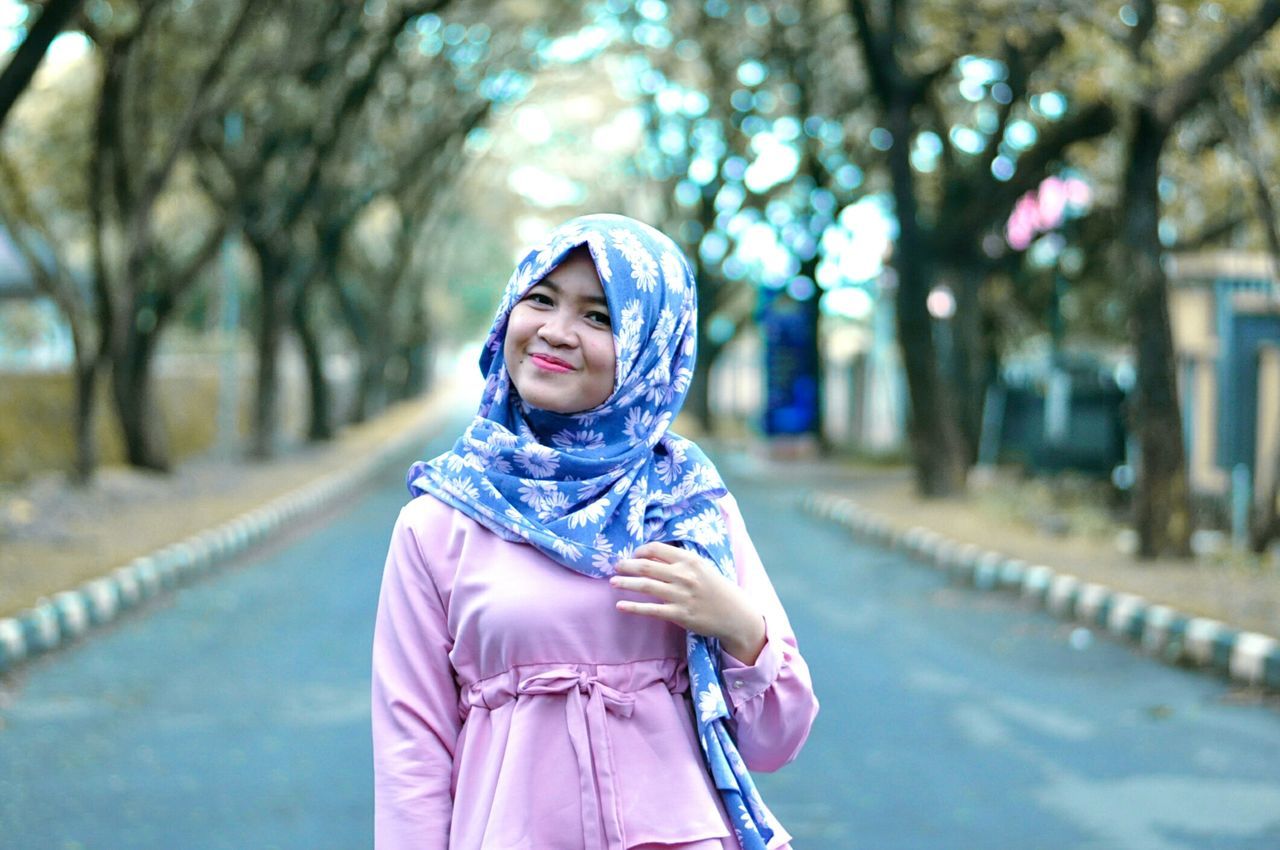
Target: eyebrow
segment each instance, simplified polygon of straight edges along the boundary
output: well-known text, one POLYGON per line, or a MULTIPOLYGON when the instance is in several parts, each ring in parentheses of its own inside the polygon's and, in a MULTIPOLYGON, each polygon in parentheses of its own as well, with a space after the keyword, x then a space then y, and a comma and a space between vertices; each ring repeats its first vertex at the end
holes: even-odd
MULTIPOLYGON (((565 291, 551 277, 545 277, 534 286, 545 286, 549 288, 558 295, 563 295, 565 291)), ((606 307, 608 303, 606 297, 591 295, 581 299, 587 302, 606 307)))

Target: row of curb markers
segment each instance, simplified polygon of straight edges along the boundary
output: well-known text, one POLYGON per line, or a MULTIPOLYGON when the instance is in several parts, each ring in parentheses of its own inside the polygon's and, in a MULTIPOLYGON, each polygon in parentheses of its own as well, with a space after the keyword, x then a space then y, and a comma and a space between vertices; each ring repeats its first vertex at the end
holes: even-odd
POLYGON ((982 590, 1001 590, 1014 593, 1062 618, 1076 621, 1138 644, 1143 651, 1170 663, 1213 670, 1243 684, 1280 692, 1280 641, 1266 635, 1234 629, 1216 620, 1194 617, 1136 595, 1119 592, 1043 565, 1033 565, 975 545, 958 543, 919 525, 903 531, 847 498, 825 494, 809 494, 802 505, 807 512, 847 527, 855 536, 884 547, 905 552, 918 561, 944 572, 955 581, 982 590))
POLYGON ((104 576, 90 580, 73 590, 60 592, 11 618, 0 618, 0 676, 21 664, 64 646, 150 600, 186 584, 267 539, 291 521, 320 512, 376 475, 398 454, 409 450, 421 440, 421 428, 391 443, 360 464, 322 477, 222 524, 134 560, 104 576))

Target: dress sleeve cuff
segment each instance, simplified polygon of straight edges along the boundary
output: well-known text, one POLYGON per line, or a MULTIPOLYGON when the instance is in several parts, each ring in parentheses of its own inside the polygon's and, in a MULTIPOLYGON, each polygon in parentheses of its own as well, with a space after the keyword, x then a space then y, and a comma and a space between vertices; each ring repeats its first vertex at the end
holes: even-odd
POLYGON ((731 705, 735 710, 741 705, 761 695, 773 685, 779 674, 783 661, 782 648, 774 643, 770 635, 772 631, 766 617, 766 640, 754 664, 749 666, 730 654, 722 652, 722 673, 731 705))

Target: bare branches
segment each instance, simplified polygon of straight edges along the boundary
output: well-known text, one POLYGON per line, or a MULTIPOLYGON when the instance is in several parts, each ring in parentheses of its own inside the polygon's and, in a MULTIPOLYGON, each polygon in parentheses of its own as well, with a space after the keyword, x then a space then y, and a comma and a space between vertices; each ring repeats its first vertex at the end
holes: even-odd
POLYGON ((855 24, 855 33, 864 55, 864 66, 870 80, 873 93, 884 109, 889 107, 891 89, 900 74, 894 53, 893 41, 879 33, 873 26, 865 0, 848 0, 849 13, 855 24))
POLYGON ((5 119, 13 105, 31 81, 50 44, 67 25, 82 5, 83 0, 49 0, 43 6, 39 18, 29 31, 0 76, 0 128, 4 126, 5 119))
POLYGON ((1257 43, 1280 18, 1280 0, 1262 0, 1251 15, 1234 28, 1204 59, 1201 63, 1164 87, 1157 96, 1152 110, 1158 128, 1167 133, 1190 109, 1208 95, 1211 83, 1257 43))
POLYGON ((1263 122, 1264 108, 1261 91, 1262 87, 1255 68, 1247 64, 1240 70, 1246 113, 1242 116, 1226 94, 1219 96, 1217 103, 1217 113, 1234 147, 1248 171, 1257 218, 1269 252, 1274 275, 1280 276, 1280 221, 1277 217, 1277 204, 1267 175, 1274 173, 1274 159, 1268 164, 1259 146, 1270 136, 1263 122))
POLYGON ((224 37, 213 58, 200 77, 191 93, 188 107, 169 136, 169 145, 156 166, 147 176, 143 189, 142 204, 148 206, 165 184, 179 155, 189 147, 192 134, 199 120, 214 109, 215 105, 209 101, 211 92, 220 81, 235 47, 239 45, 244 35, 255 16, 255 8, 261 7, 252 0, 245 0, 233 23, 224 37))

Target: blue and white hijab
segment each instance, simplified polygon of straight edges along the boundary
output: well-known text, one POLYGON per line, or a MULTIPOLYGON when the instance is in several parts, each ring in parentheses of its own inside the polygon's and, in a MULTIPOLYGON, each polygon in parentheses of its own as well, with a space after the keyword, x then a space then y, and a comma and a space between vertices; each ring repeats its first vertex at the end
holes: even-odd
MULTIPOLYGON (((568 568, 591 577, 606 578, 614 573, 613 563, 648 541, 672 542, 695 551, 732 579, 737 576, 726 528, 715 500, 728 492, 714 466, 697 445, 668 431, 687 394, 693 374, 696 338, 696 289, 688 262, 671 239, 641 222, 618 215, 589 215, 564 223, 519 263, 507 285, 479 363, 487 381, 477 416, 449 452, 411 467, 406 482, 414 497, 428 492, 507 540, 529 543, 568 568), (524 295, 575 248, 588 247, 608 301, 616 354, 614 390, 602 405, 584 412, 561 414, 526 406, 511 384, 502 352, 509 313, 524 295)), ((726 724, 731 716, 721 686, 718 641, 692 633, 688 634, 688 665, 699 737, 707 764, 743 848, 763 850, 772 834, 759 796, 726 724)))

